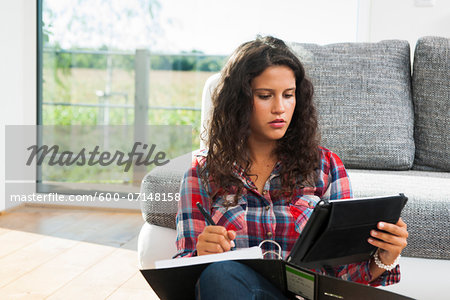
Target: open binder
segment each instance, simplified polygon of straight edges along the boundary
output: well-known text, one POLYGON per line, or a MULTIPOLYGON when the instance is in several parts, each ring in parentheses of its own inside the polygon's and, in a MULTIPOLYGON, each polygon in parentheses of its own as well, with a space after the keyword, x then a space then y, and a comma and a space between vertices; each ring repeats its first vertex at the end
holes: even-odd
MULTIPOLYGON (((354 299, 377 300, 381 299, 388 300, 392 300, 413 299, 408 297, 384 290, 357 283, 352 282, 325 275, 321 275, 289 263, 283 260, 253 259, 239 260, 239 262, 250 267, 263 276, 289 298, 294 299, 298 295, 306 299, 314 300, 331 299, 343 299, 350 300, 354 299)), ((142 274, 161 300, 195 299, 195 285, 202 272, 210 263, 199 264, 169 268, 140 270, 142 274)))
MULTIPOLYGON (((375 248, 367 242, 370 230, 376 228, 376 224, 380 221, 396 223, 407 200, 403 194, 394 196, 333 201, 318 203, 303 231, 286 260, 262 259, 264 252, 256 253, 254 257, 248 256, 238 261, 252 268, 263 276, 289 297, 297 295, 307 299, 412 299, 394 293, 364 285, 312 272, 305 268, 312 268, 357 262, 367 259, 372 255, 375 248)), ((162 299, 195 299, 195 284, 204 269, 212 262, 229 259, 235 260, 238 250, 215 255, 206 255, 212 259, 202 262, 195 258, 178 258, 180 264, 169 265, 161 264, 162 268, 141 270, 141 272, 158 296, 162 299)))

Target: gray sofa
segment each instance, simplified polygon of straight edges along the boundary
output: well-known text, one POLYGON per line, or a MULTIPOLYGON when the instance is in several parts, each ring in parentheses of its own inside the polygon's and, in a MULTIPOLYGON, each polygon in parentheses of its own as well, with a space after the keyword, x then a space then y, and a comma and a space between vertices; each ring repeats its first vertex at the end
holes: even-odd
MULTIPOLYGON (((291 47, 298 54, 315 86, 315 99, 319 113, 322 138, 322 145, 332 150, 340 156, 348 170, 355 197, 376 196, 403 193, 410 198, 401 216, 408 225, 409 239, 400 262, 402 277, 399 284, 382 288, 420 299, 446 299, 450 293, 450 177, 450 87, 450 38, 425 37, 418 40, 414 53, 412 70, 409 44, 405 41, 396 40, 382 41, 378 43, 344 43, 321 46, 312 44, 291 43, 291 47)), ((142 210, 145 222, 140 234, 138 248, 140 268, 152 268, 154 260, 169 258, 175 253, 175 215, 177 208, 177 202, 142 202, 142 210)), ((188 153, 163 167, 154 169, 143 179, 141 192, 177 193, 181 179, 189 164, 192 155, 188 153)), ((217 79, 215 75, 205 85, 202 110, 202 122, 207 121, 209 113, 210 93, 217 79)))

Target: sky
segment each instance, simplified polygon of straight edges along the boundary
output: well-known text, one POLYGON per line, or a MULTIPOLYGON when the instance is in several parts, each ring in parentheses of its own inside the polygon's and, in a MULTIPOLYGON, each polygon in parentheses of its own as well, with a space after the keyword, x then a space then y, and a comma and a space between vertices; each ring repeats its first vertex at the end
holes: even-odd
POLYGON ((44 22, 51 25, 50 29, 52 42, 57 41, 65 50, 72 47, 95 48, 105 45, 115 49, 132 51, 137 48, 147 48, 154 52, 177 53, 183 51, 199 50, 209 54, 229 55, 240 43, 255 38, 257 34, 265 35, 270 34, 288 41, 305 42, 324 44, 336 42, 349 42, 356 41, 357 9, 358 0, 276 0, 229 0, 225 1, 211 0, 92 0, 44 0, 44 22), (153 5, 153 19, 150 15, 148 8, 150 1, 153 5))

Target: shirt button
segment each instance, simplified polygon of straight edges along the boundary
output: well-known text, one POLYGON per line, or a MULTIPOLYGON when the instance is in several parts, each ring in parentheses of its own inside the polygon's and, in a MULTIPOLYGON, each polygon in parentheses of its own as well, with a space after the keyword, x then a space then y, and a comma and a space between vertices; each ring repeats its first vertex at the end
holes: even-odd
POLYGON ((267 212, 268 211, 270 210, 270 206, 266 206, 265 208, 267 212))
POLYGON ((263 190, 262 194, 265 195, 267 194, 267 190, 263 190))
POLYGON ((273 236, 272 232, 268 232, 267 235, 268 238, 271 238, 273 236))

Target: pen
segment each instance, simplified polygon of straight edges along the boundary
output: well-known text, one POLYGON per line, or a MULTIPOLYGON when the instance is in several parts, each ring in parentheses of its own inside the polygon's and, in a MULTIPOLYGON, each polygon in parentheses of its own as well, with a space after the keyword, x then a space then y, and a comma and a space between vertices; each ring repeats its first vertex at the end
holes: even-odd
POLYGON ((211 217, 209 213, 207 213, 203 207, 200 202, 196 202, 196 204, 209 226, 210 225, 216 225, 212 218, 211 217))

